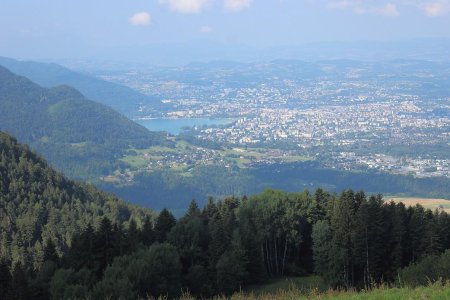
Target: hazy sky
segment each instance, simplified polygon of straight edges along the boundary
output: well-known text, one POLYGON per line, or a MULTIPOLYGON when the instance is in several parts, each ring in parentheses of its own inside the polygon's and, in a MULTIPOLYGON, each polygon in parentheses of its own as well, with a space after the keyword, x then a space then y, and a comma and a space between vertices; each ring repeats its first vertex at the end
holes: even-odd
POLYGON ((222 43, 266 47, 282 45, 292 45, 320 41, 389 40, 429 37, 450 37, 450 0, 247 0, 32 0, 0 0, 0 55, 11 56, 34 56, 41 57, 56 55, 61 57, 81 55, 116 47, 168 43, 182 43, 187 41, 208 40, 222 43))

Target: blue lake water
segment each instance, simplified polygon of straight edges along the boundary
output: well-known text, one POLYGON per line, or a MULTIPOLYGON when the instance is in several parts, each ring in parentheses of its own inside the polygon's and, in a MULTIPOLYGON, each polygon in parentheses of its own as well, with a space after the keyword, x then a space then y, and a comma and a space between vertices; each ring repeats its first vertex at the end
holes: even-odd
POLYGON ((175 135, 178 135, 183 127, 192 127, 196 126, 200 127, 204 125, 208 126, 219 125, 223 125, 230 124, 235 121, 235 119, 225 118, 212 118, 214 119, 206 118, 181 118, 177 119, 161 118, 156 119, 141 119, 134 121, 152 131, 165 131, 175 135))

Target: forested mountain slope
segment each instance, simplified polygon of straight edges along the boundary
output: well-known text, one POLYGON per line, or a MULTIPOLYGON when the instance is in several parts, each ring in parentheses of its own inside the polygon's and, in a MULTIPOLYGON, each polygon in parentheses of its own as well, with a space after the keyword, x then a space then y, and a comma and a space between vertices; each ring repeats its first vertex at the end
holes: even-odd
POLYGON ((71 176, 84 178, 105 174, 117 168, 116 159, 131 147, 144 147, 161 144, 166 142, 165 136, 161 133, 153 133, 123 116, 107 106, 88 100, 79 91, 67 86, 60 86, 49 89, 44 88, 23 77, 14 74, 0 66, 0 129, 13 135, 41 153, 56 167, 71 176))
POLYGON ((43 249, 45 241, 52 240, 55 244, 58 252, 63 253, 71 243, 72 235, 86 228, 88 224, 96 225, 100 219, 105 216, 109 218, 113 224, 126 224, 133 218, 139 223, 147 216, 151 216, 151 211, 133 206, 124 202, 113 195, 102 192, 92 186, 75 182, 67 179, 61 174, 50 168, 45 161, 26 146, 18 143, 16 139, 0 131, 0 258, 10 260, 14 263, 19 262, 29 267, 40 266, 43 260, 43 249))
POLYGON ((42 86, 49 88, 59 85, 68 85, 74 87, 82 93, 88 98, 100 103, 107 105, 120 112, 128 115, 133 112, 137 111, 140 103, 146 102, 148 103, 151 99, 147 96, 135 91, 128 87, 109 82, 84 74, 73 71, 54 63, 45 63, 29 61, 20 61, 9 58, 0 57, 0 64, 15 73, 28 78, 42 86))

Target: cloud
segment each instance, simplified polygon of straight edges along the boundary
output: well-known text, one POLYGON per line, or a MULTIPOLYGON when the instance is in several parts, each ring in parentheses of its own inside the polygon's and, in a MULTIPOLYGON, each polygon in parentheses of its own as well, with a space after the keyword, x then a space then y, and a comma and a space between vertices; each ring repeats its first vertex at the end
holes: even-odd
MULTIPOLYGON (((450 0, 318 0, 325 4, 332 9, 349 10, 357 14, 377 15, 387 17, 398 17, 403 9, 411 8, 422 11, 427 16, 432 17, 441 16, 450 13, 450 0)), ((165 5, 171 10, 179 13, 190 14, 198 14, 202 12, 212 4, 220 0, 158 0, 161 5, 165 5)), ((223 6, 226 11, 235 12, 248 8, 253 4, 254 0, 223 0, 223 6)), ((139 26, 144 24, 135 24, 139 26)))
POLYGON ((139 13, 135 13, 129 20, 130 24, 134 25, 135 26, 145 26, 150 25, 151 19, 151 15, 147 12, 137 12, 139 13))
POLYGON ((245 8, 246 8, 250 7, 253 1, 254 0, 224 0, 224 6, 225 10, 230 11, 239 11, 245 8))
POLYGON ((345 9, 350 8, 354 8, 358 6, 360 4, 356 1, 344 0, 339 0, 337 1, 330 1, 328 5, 330 8, 345 9))
POLYGON ((426 16, 434 17, 444 15, 450 12, 450 0, 327 0, 329 8, 335 9, 350 10, 358 14, 366 14, 379 15, 387 17, 395 17, 400 15, 400 8, 411 8, 421 10, 426 16))
POLYGON ((180 13, 193 14, 197 14, 202 12, 205 8, 212 1, 208 0, 159 0, 160 5, 161 4, 166 5, 172 10, 180 13))
POLYGON ((450 1, 443 0, 441 1, 434 1, 427 3, 426 2, 423 6, 423 10, 426 15, 432 17, 440 16, 450 12, 450 1))
POLYGON ((391 2, 383 3, 383 1, 363 0, 332 0, 328 2, 328 7, 335 9, 347 9, 352 11, 358 14, 365 14, 378 15, 388 17, 395 17, 400 15, 399 11, 396 4, 391 2))
POLYGON ((392 3, 387 3, 385 6, 380 9, 379 8, 378 14, 388 17, 395 17, 400 15, 400 14, 397 8, 397 5, 392 3))
POLYGON ((200 30, 198 30, 202 33, 206 33, 204 34, 211 33, 213 31, 212 27, 211 27, 207 25, 200 27, 200 30))

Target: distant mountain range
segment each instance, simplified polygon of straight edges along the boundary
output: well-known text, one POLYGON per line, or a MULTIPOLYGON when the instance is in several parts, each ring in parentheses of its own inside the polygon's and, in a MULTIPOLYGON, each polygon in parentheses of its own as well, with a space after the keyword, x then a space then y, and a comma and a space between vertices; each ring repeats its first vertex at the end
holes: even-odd
MULTIPOLYGON (((104 49, 100 54, 92 53, 77 57, 93 62, 102 61, 103 68, 106 62, 110 62, 109 67, 113 69, 128 69, 131 63, 134 68, 147 68, 152 65, 161 66, 177 66, 186 65, 194 62, 223 61, 252 62, 264 62, 280 59, 290 59, 310 61, 335 60, 387 61, 399 59, 411 59, 435 61, 448 61, 450 56, 450 39, 440 38, 425 38, 394 41, 354 41, 350 42, 336 41, 308 43, 273 47, 255 47, 251 46, 220 43, 204 40, 192 41, 184 43, 169 44, 146 45, 135 47, 120 47, 104 49)), ((55 59, 55 61, 70 65, 77 69, 76 65, 69 59, 55 59)))
POLYGON ((102 80, 92 76, 70 70, 57 64, 51 63, 45 63, 30 61, 21 61, 3 57, 0 57, 0 64, 18 75, 24 76, 44 87, 50 88, 59 85, 69 85, 80 91, 86 97, 95 101, 109 106, 121 113, 130 116, 137 112, 140 103, 148 103, 152 101, 150 97, 135 91, 128 87, 102 80))
MULTIPOLYGON (((108 107, 102 104, 86 99, 80 92, 73 88, 65 85, 54 87, 49 89, 40 86, 26 78, 19 76, 0 66, 0 130, 5 131, 17 137, 20 141, 30 144, 32 148, 43 154, 55 166, 71 177, 82 178, 104 175, 118 168, 117 161, 129 148, 138 147, 145 147, 167 143, 164 134, 151 132, 108 107)), ((52 75, 47 73, 48 83, 52 75)))

